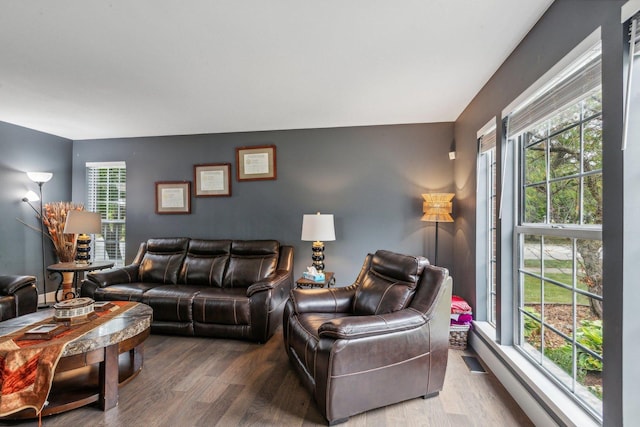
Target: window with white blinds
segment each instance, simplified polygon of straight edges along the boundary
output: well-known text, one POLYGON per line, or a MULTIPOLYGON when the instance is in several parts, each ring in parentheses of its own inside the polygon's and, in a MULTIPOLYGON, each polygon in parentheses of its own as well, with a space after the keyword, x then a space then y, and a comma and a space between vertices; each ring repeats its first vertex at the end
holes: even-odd
POLYGON ((126 162, 102 162, 100 163, 86 163, 87 189, 87 210, 100 213, 102 221, 102 235, 96 235, 92 245, 93 259, 113 261, 116 266, 124 266, 126 241, 126 162))

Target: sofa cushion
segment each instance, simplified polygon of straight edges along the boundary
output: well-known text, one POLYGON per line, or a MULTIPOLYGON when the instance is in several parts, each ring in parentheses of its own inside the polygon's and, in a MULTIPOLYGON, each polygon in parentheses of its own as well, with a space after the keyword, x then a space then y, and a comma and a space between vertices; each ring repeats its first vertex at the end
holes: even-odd
POLYGON ((246 293, 245 289, 239 288, 232 288, 220 289, 212 288, 210 289, 202 289, 200 293, 195 297, 193 304, 193 314, 195 322, 206 323, 211 323, 229 325, 250 325, 250 299, 246 297, 246 293))
POLYGON ((421 274, 428 262, 426 258, 403 255, 388 251, 378 250, 371 259, 371 266, 364 276, 357 289, 354 301, 354 313, 360 315, 367 315, 388 313, 403 309, 408 306, 414 293, 421 274))
POLYGON ((192 307, 194 297, 200 292, 201 288, 196 286, 180 285, 161 285, 149 290, 143 294, 142 302, 153 308, 153 321, 193 322, 192 307))
POLYGON ((139 271, 139 278, 141 282, 146 282, 168 284, 177 284, 178 272, 186 254, 189 238, 161 238, 159 239, 148 239, 146 251, 140 264, 139 271))
POLYGON ((244 241, 233 241, 231 247, 231 255, 223 283, 223 287, 228 288, 246 288, 255 283, 275 273, 277 267, 279 252, 279 242, 274 240, 248 240, 244 241))
POLYGON ((97 287, 92 298, 99 301, 132 301, 141 302, 144 292, 157 286, 162 286, 162 285, 150 283, 142 283, 136 282, 134 283, 130 283, 118 285, 113 285, 105 287, 97 287))
POLYGON ((198 285, 218 287, 222 287, 225 269, 228 263, 231 249, 231 240, 210 240, 192 239, 189 243, 187 253, 181 268, 178 279, 178 283, 183 283, 189 285, 198 285))

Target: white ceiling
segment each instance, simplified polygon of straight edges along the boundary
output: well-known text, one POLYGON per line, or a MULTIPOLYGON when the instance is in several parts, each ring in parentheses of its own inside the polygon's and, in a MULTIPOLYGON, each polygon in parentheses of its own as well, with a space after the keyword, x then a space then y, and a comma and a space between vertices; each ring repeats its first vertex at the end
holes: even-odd
POLYGON ((372 125, 454 121, 554 0, 333 0, 315 1, 293 0, 1 0, 0 5, 0 120, 76 140, 84 139, 372 125))

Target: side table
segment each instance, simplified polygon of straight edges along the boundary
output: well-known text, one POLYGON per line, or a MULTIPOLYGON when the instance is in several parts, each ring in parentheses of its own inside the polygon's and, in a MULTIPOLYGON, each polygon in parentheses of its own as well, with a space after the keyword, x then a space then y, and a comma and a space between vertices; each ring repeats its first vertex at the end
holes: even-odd
POLYGON ((108 261, 98 261, 86 264, 80 264, 73 262, 69 262, 53 264, 47 267, 50 277, 55 274, 59 275, 60 282, 55 293, 55 301, 58 302, 60 301, 58 294, 62 291, 62 299, 70 299, 79 296, 78 285, 80 278, 80 273, 84 274, 84 272, 110 268, 114 266, 114 262, 108 261), (66 275, 63 273, 71 273, 66 275))
POLYGON ((331 287, 335 286, 335 278, 333 272, 324 272, 325 276, 324 282, 317 282, 312 280, 306 279, 302 277, 296 280, 296 288, 302 288, 306 287, 311 288, 318 288, 331 287))

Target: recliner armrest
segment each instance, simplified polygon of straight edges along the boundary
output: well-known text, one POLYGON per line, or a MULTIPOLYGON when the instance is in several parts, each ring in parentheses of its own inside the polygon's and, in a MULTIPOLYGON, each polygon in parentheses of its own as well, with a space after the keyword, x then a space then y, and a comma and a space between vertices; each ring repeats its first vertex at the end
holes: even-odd
POLYGON ((355 296, 356 286, 352 285, 347 287, 312 289, 302 289, 298 288, 290 290, 290 298, 294 307, 295 313, 299 314, 312 312, 323 313, 350 313, 353 306, 353 300, 355 296))
POLYGON ((247 297, 250 297, 257 292, 264 291, 270 289, 274 289, 278 287, 286 284, 288 280, 291 280, 290 276, 290 272, 286 270, 277 270, 274 274, 265 279, 255 283, 248 287, 246 293, 247 297))
POLYGON ((87 275, 85 281, 90 282, 102 288, 115 284, 132 283, 138 281, 139 264, 132 264, 130 265, 119 268, 101 271, 92 272, 87 275))
POLYGON ((423 326, 427 321, 423 314, 415 310, 409 308, 402 310, 381 315, 353 316, 333 319, 322 324, 318 330, 319 336, 324 338, 343 339, 350 339, 367 337, 379 335, 385 335, 390 333, 413 329, 423 326))
POLYGON ((21 288, 35 284, 36 280, 35 276, 19 275, 0 275, 0 295, 12 295, 21 288))

